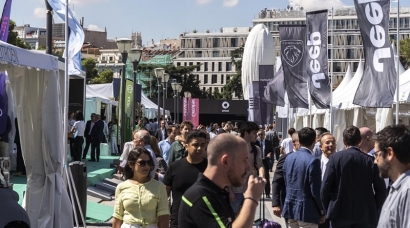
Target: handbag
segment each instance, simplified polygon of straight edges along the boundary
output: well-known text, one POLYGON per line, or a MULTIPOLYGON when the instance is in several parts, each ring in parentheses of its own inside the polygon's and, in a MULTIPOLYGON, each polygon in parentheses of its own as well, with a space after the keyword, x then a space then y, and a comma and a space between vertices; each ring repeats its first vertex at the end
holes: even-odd
POLYGON ((68 138, 76 138, 77 134, 78 134, 78 130, 73 131, 75 132, 70 131, 69 133, 68 131, 68 138))

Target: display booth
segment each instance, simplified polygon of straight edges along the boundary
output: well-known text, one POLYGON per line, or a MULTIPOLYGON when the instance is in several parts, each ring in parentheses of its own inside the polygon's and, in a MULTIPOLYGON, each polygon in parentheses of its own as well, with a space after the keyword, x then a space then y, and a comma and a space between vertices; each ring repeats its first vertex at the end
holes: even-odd
POLYGON ((71 203, 62 177, 64 152, 63 139, 65 132, 63 128, 62 91, 60 85, 58 61, 56 57, 22 49, 0 41, 0 47, 2 51, 0 57, 0 71, 7 71, 9 81, 7 91, 14 101, 8 104, 14 115, 18 118, 22 152, 26 167, 27 185, 24 202, 25 207, 30 219, 31 227, 35 228, 40 227, 73 227, 73 220, 71 203))

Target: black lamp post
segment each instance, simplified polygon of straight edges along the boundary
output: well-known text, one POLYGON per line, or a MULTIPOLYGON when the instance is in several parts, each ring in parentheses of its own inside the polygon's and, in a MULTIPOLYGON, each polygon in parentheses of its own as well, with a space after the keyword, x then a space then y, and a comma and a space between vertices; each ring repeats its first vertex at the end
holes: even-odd
POLYGON ((135 86, 137 82, 136 80, 137 72, 138 65, 142 56, 142 49, 134 48, 130 50, 130 59, 133 64, 133 96, 132 113, 132 129, 134 129, 135 123, 135 118, 136 114, 135 113, 136 107, 136 103, 135 99, 136 95, 136 86, 135 86))
POLYGON ((126 72, 126 63, 128 56, 128 52, 130 51, 132 43, 132 40, 127 38, 116 39, 117 46, 119 50, 120 54, 121 52, 123 66, 121 78, 121 110, 119 110, 121 118, 121 147, 122 149, 125 143, 125 137, 126 129, 125 124, 126 126, 125 115, 125 102, 126 72))

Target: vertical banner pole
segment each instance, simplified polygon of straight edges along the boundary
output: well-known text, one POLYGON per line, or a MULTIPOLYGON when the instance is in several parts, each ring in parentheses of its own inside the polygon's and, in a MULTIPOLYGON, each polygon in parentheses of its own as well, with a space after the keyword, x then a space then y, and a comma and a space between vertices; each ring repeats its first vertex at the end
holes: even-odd
POLYGON ((333 78, 334 80, 333 73, 333 61, 334 43, 333 35, 334 27, 334 21, 333 17, 334 13, 333 10, 334 10, 332 6, 331 13, 332 11, 331 28, 331 67, 329 68, 331 72, 330 73, 330 89, 331 95, 329 112, 330 132, 333 133, 333 78))
MULTIPOLYGON (((308 94, 308 98, 309 114, 309 120, 308 118, 309 124, 308 122, 309 127, 312 127, 312 118, 311 114, 312 116, 311 109, 312 105, 311 104, 311 100, 312 100, 310 92, 308 94)), ((307 84, 308 87, 308 91, 310 91, 310 79, 307 84)))
POLYGON ((397 74, 396 83, 396 119, 395 123, 398 124, 399 124, 399 83, 399 77, 400 55, 400 33, 399 28, 400 30, 400 25, 399 21, 400 19, 399 14, 400 16, 399 8, 400 4, 400 0, 397 0, 397 41, 397 65, 396 70, 397 74))

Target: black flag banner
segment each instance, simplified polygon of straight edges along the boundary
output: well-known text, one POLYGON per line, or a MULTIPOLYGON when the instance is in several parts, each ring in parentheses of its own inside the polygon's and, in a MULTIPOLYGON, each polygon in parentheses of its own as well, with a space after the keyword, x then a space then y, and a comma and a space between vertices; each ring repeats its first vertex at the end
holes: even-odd
POLYGON ((394 57, 389 38, 389 26, 390 0, 354 0, 355 6, 364 47, 365 63, 364 72, 352 103, 365 107, 390 108, 392 105, 396 88, 396 74, 394 64, 394 57))
POLYGON ((269 101, 265 99, 264 93, 267 87, 268 82, 273 79, 274 75, 274 65, 259 65, 259 95, 260 99, 262 120, 263 124, 266 124, 273 123, 274 114, 273 111, 273 106, 269 101))
POLYGON ((306 25, 281 25, 279 29, 281 48, 281 58, 284 75, 289 102, 291 108, 308 108, 308 101, 307 80, 305 68, 305 64, 304 53, 305 55, 306 25))
POLYGON ((311 97, 317 108, 323 109, 330 108, 331 91, 330 86, 330 81, 328 75, 328 58, 327 56, 328 52, 327 48, 328 40, 327 36, 328 30, 328 10, 319 10, 321 11, 307 12, 306 16, 306 71, 310 81, 310 91, 311 97))
POLYGON ((285 103, 285 94, 286 90, 285 89, 284 78, 283 69, 281 65, 279 69, 276 73, 273 78, 267 85, 264 92, 264 96, 266 101, 271 104, 284 107, 285 103))

